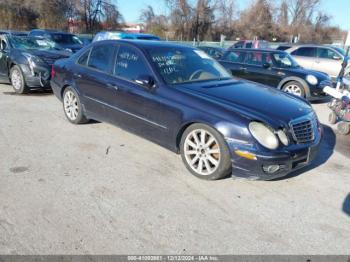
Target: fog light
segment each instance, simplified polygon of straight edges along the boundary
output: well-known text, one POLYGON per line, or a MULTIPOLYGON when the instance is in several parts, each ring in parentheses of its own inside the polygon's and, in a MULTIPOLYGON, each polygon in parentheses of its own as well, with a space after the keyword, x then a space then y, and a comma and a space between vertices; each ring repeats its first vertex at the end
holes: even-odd
POLYGON ((263 166, 263 169, 265 173, 271 174, 275 173, 280 170, 280 166, 278 165, 269 165, 267 166, 263 166))

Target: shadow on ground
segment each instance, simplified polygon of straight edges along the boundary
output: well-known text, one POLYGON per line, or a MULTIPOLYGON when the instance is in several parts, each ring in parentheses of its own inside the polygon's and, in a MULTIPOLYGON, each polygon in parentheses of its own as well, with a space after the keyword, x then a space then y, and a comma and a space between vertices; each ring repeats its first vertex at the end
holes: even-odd
POLYGON ((345 199, 343 205, 342 209, 344 213, 345 213, 350 216, 350 192, 345 199))
POLYGON ((4 95, 8 95, 19 96, 26 97, 26 96, 30 97, 35 96, 48 96, 53 94, 54 93, 50 90, 32 90, 27 93, 25 94, 19 94, 15 92, 3 92, 4 95))
POLYGON ((328 161, 328 160, 332 155, 333 154, 336 143, 336 136, 332 128, 331 128, 327 126, 323 125, 324 132, 324 136, 321 143, 319 152, 314 160, 310 165, 295 171, 284 177, 273 180, 271 181, 278 181, 286 179, 295 177, 305 173, 322 165, 328 161))
POLYGON ((323 97, 325 98, 321 98, 317 100, 312 101, 311 103, 314 104, 321 104, 328 103, 333 99, 330 97, 323 97))

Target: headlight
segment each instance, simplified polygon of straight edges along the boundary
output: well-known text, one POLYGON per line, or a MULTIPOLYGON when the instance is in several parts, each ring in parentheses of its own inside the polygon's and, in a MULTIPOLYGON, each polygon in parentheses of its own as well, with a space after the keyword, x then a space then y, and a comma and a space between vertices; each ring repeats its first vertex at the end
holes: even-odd
POLYGON ((283 145, 288 146, 289 144, 289 140, 287 136, 283 130, 279 130, 277 133, 278 136, 283 145))
POLYGON ((307 75, 306 79, 308 83, 310 83, 312 85, 317 85, 318 83, 318 79, 313 75, 307 75))
POLYGON ((276 149, 279 145, 278 139, 272 130, 272 129, 263 124, 259 122, 251 122, 249 125, 249 129, 253 137, 263 146, 269 149, 276 149))

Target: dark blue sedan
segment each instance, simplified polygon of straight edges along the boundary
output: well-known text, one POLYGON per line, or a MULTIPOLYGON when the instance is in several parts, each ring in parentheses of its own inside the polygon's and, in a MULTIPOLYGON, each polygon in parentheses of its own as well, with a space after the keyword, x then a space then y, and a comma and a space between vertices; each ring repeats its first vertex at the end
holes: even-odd
POLYGON ((312 108, 305 100, 266 86, 233 79, 221 65, 202 51, 195 48, 162 42, 143 41, 111 40, 93 43, 69 58, 57 61, 53 67, 51 84, 55 94, 63 103, 63 109, 68 120, 75 124, 85 123, 90 119, 112 123, 157 143, 173 151, 181 154, 183 161, 189 171, 197 177, 210 180, 219 179, 230 174, 239 177, 267 180, 284 176, 292 171, 309 164, 315 156, 322 136, 322 129, 312 108))

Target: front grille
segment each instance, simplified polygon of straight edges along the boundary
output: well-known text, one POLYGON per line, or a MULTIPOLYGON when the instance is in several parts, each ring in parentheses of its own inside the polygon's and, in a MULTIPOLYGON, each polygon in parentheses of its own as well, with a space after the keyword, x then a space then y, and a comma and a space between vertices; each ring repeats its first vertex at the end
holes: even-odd
POLYGON ((296 121, 292 121, 291 126, 292 135, 296 142, 301 144, 306 143, 312 142, 314 139, 314 125, 313 127, 314 120, 309 118, 305 118, 296 121))

